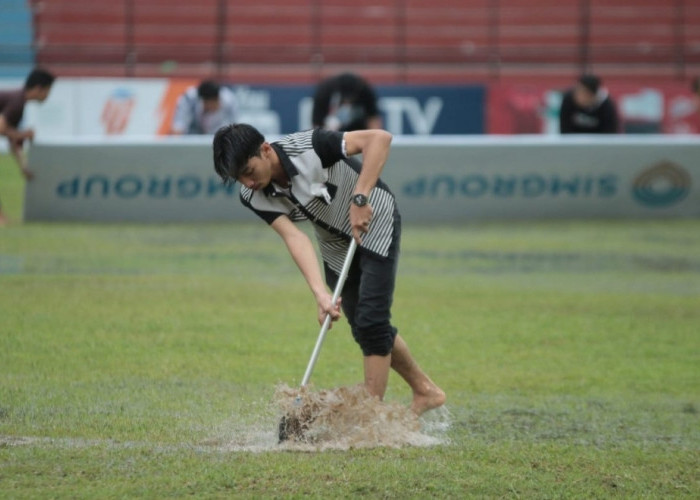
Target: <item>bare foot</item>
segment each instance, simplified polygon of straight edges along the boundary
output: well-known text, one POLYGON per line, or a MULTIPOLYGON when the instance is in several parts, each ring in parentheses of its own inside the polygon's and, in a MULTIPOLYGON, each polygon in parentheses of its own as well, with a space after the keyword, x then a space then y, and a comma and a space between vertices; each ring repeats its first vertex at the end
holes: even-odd
POLYGON ((446 400, 446 395, 443 390, 433 383, 431 385, 426 387, 424 391, 419 392, 414 392, 413 399, 410 409, 419 416, 429 410, 437 408, 443 405, 446 400))

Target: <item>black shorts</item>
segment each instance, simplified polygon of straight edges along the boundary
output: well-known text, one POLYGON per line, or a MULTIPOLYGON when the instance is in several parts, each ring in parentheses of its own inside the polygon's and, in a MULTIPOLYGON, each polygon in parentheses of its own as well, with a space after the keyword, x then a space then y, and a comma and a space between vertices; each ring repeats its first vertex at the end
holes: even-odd
MULTIPOLYGON (((353 259, 342 293, 342 308, 350 325, 354 339, 360 346, 365 356, 374 355, 387 356, 392 350, 397 331, 390 321, 400 248, 401 225, 398 213, 394 217, 394 234, 388 257, 384 258, 359 248, 353 259)), ((326 282, 330 288, 334 288, 339 276, 324 263, 326 282)))

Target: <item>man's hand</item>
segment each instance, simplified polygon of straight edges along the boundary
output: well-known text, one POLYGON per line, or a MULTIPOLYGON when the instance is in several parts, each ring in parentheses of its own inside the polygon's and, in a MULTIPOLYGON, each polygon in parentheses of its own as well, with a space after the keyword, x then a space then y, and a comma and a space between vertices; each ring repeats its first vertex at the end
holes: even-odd
POLYGON ((318 311, 318 317, 319 325, 323 325, 324 322, 327 315, 330 314, 331 318, 331 323, 330 327, 332 328, 332 322, 337 321, 341 315, 340 307, 341 303, 341 298, 339 297, 335 305, 332 302, 332 296, 325 292, 317 297, 318 311))
POLYGON ((35 137, 35 133, 33 129, 28 129, 22 132, 23 139, 27 139, 31 142, 33 142, 35 137))
POLYGON ((362 242, 361 239, 361 235, 368 232, 373 213, 373 209, 369 203, 361 207, 354 204, 351 204, 349 215, 352 233, 354 238, 359 246, 362 242))
POLYGON ((26 156, 23 147, 23 143, 25 139, 32 139, 34 135, 33 131, 31 130, 20 132, 21 137, 10 141, 11 151, 17 162, 17 164, 23 177, 28 181, 30 181, 34 178, 34 174, 28 167, 27 157, 26 156))
POLYGON ((35 176, 33 172, 29 168, 25 167, 24 166, 21 170, 22 174, 27 181, 31 181, 34 177, 35 176))

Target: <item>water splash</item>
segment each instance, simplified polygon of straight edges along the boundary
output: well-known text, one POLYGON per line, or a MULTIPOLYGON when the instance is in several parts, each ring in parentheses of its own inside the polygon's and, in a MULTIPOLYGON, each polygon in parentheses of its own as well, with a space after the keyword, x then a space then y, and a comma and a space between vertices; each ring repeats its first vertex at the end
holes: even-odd
MULTIPOLYGON (((300 389, 283 386, 278 387, 275 396, 284 417, 291 426, 287 428, 287 440, 280 443, 280 448, 290 450, 318 450, 383 447, 424 446, 432 446, 444 443, 446 441, 422 428, 421 421, 409 408, 394 402, 385 403, 368 393, 363 384, 327 390, 315 391, 306 387, 300 389)), ((441 434, 445 433, 449 425, 445 423, 449 415, 445 414, 442 426, 436 426, 425 420, 429 427, 441 434)))

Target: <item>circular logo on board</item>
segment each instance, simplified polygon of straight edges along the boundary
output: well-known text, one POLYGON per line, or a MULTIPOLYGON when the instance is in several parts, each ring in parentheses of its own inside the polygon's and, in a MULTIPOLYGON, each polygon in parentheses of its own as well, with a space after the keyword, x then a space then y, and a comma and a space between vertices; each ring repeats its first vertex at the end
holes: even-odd
POLYGON ((685 169, 669 161, 663 161, 648 168, 639 174, 633 181, 632 194, 637 201, 646 206, 659 208, 673 205, 681 201, 689 194, 692 179, 685 169))

